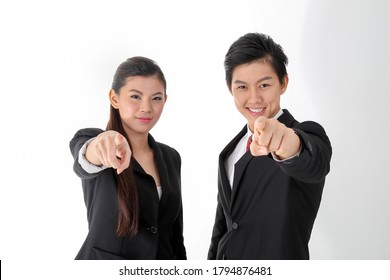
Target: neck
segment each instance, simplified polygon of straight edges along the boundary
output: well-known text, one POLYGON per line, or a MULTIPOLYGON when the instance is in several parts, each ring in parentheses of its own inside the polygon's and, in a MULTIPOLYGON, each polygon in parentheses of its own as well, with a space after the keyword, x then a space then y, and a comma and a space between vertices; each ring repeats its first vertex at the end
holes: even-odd
POLYGON ((126 131, 128 137, 131 144, 132 153, 135 154, 142 153, 150 150, 150 148, 148 142, 148 133, 142 133, 142 134, 134 132, 135 131, 126 131))

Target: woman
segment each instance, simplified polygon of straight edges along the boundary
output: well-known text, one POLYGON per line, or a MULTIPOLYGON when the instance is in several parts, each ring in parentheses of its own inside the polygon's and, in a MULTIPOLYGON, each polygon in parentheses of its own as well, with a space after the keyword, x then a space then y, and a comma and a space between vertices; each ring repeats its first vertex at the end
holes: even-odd
POLYGON ((122 63, 118 68, 114 76, 112 87, 109 93, 110 105, 110 117, 106 130, 94 129, 79 130, 69 144, 74 160, 74 171, 81 178, 89 223, 89 234, 75 259, 187 259, 183 239, 183 230, 180 169, 181 159, 177 151, 166 145, 156 142, 149 132, 159 119, 167 99, 165 77, 158 65, 153 61, 144 57, 133 57, 122 63))

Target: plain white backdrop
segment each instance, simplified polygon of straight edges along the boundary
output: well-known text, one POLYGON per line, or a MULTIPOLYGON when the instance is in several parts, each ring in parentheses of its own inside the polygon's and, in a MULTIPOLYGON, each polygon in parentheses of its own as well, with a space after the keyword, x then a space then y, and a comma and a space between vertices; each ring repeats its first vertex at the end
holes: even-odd
POLYGON ((322 123, 330 137, 334 151, 321 205, 310 242, 311 259, 390 259, 389 119, 387 109, 389 101, 390 25, 390 2, 377 0, 352 0, 200 1, 36 1, 2 1, 0 5, 0 87, 1 93, 0 182, 0 259, 40 259, 69 260, 75 257, 87 234, 87 221, 80 179, 73 173, 69 142, 78 129, 86 127, 106 127, 109 109, 108 94, 116 67, 129 56, 142 55, 156 60, 166 75, 169 97, 160 121, 151 132, 156 139, 177 149, 182 157, 182 191, 184 207, 184 236, 189 260, 206 260, 215 215, 217 188, 217 160, 219 152, 245 124, 244 118, 237 112, 225 84, 223 62, 225 53, 232 42, 247 32, 261 32, 272 36, 276 42, 282 45, 290 61, 288 68, 290 84, 282 99, 282 107, 287 108, 299 121, 312 120, 322 123))

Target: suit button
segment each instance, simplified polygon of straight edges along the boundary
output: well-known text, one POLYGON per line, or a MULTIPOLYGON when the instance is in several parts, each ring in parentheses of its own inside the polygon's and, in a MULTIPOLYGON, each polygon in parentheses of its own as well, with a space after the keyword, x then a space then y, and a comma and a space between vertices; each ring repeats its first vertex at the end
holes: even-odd
POLYGON ((156 226, 152 226, 150 229, 151 233, 156 234, 158 230, 156 226))
POLYGON ((234 229, 237 229, 238 227, 238 225, 235 221, 232 225, 233 230, 234 229))

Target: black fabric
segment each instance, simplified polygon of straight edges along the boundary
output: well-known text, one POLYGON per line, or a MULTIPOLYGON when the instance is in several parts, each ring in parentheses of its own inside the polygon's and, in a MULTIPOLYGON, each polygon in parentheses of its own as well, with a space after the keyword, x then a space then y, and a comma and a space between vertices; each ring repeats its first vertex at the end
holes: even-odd
POLYGON ((186 259, 186 252, 183 239, 183 219, 181 193, 181 179, 180 175, 181 161, 180 155, 172 147, 156 142, 150 134, 148 140, 153 151, 160 177, 162 190, 162 196, 160 202, 153 177, 147 174, 134 158, 131 159, 139 197, 140 209, 140 223, 138 232, 135 237, 119 237, 115 234, 118 218, 117 177, 115 169, 109 168, 95 174, 89 174, 85 172, 78 162, 78 154, 80 149, 86 141, 104 131, 92 128, 79 130, 69 144, 74 160, 74 171, 81 178, 90 232, 75 259, 138 259, 142 260, 153 259, 186 259))
POLYGON ((249 151, 236 163, 233 186, 231 188, 225 168, 225 162, 247 130, 246 125, 242 130, 226 147, 221 153, 219 159, 218 182, 218 201, 215 222, 208 254, 208 259, 309 259, 308 244, 315 219, 319 208, 326 176, 330 169, 330 162, 332 151, 330 142, 324 130, 319 124, 310 121, 300 123, 285 109, 284 112, 278 120, 296 131, 302 141, 302 150, 299 157, 280 163, 274 160, 271 155, 265 156, 253 157, 249 151))

